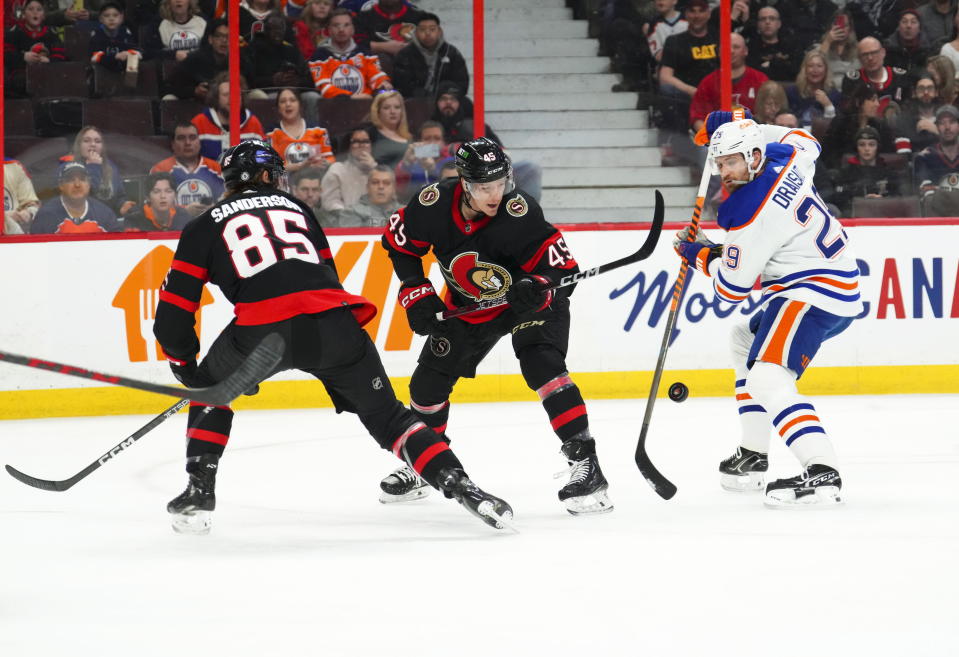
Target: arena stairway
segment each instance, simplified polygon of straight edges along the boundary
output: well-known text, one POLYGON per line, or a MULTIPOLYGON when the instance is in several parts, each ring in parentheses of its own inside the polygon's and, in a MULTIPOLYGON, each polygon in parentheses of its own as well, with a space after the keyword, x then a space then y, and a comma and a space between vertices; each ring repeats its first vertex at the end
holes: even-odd
MULTIPOLYGON (((486 119, 514 159, 535 161, 543 167, 543 205, 547 219, 559 223, 648 221, 652 216, 653 188, 662 190, 667 205, 666 220, 686 221, 690 218, 696 190, 687 167, 663 167, 655 128, 649 128, 648 113, 637 109, 637 93, 613 93, 610 88, 621 79, 610 71, 610 59, 598 56, 598 40, 589 38, 586 20, 573 20, 573 13, 562 0, 486 0, 486 119)), ((440 15, 445 38, 462 52, 472 73, 472 0, 422 0, 417 6, 440 15)))

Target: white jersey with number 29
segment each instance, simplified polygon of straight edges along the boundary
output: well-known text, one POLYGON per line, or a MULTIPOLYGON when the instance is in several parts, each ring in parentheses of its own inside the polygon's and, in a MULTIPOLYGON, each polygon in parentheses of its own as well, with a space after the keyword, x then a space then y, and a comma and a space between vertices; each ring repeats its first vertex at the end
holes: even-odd
POLYGON ((850 317, 860 314, 862 310, 859 288, 859 269, 847 235, 840 223, 829 211, 813 185, 816 161, 821 151, 820 143, 804 131, 768 125, 761 125, 767 143, 765 167, 761 174, 732 193, 719 209, 718 224, 727 232, 722 257, 710 263, 709 272, 713 278, 715 294, 723 301, 738 303, 747 298, 759 276, 764 305, 774 298, 783 297, 808 303, 835 315, 850 317))

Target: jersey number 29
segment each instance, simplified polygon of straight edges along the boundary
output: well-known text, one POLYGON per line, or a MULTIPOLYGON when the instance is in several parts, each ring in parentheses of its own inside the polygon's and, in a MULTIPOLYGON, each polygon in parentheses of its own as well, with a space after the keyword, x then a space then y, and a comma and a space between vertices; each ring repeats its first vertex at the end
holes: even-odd
POLYGON ((833 218, 831 214, 824 206, 821 200, 813 196, 806 196, 798 206, 796 212, 796 219, 801 225, 806 226, 810 220, 822 219, 823 223, 822 227, 816 239, 817 248, 826 259, 831 259, 846 247, 845 234, 840 223, 833 218), (830 236, 832 232, 832 239, 829 243, 825 242, 830 236), (838 228, 838 235, 835 229, 838 228))
POLYGON ((298 259, 317 264, 321 261, 315 248, 304 233, 290 230, 291 226, 307 232, 309 229, 306 217, 299 213, 286 210, 266 210, 269 227, 261 217, 248 213, 240 214, 230 219, 224 226, 222 235, 230 254, 238 275, 243 278, 248 278, 275 264, 281 259, 298 259), (280 242, 288 246, 277 246, 275 242, 280 242))

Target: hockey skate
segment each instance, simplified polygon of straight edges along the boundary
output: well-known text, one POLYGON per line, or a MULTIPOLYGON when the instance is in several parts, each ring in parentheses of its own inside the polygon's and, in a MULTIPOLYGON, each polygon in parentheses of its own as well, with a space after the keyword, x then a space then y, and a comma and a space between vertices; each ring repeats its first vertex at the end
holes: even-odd
POLYGON ((381 493, 379 499, 381 503, 385 504, 411 501, 425 498, 431 493, 431 486, 424 480, 408 465, 403 465, 385 478, 380 483, 381 493))
POLYGON ((172 528, 176 533, 199 535, 209 534, 212 523, 212 513, 216 505, 214 489, 219 457, 214 454, 188 458, 187 470, 189 474, 189 481, 185 491, 168 503, 167 510, 171 515, 172 528))
POLYGON ((735 454, 720 462, 719 469, 721 474, 720 483, 723 489, 735 492, 750 492, 763 490, 765 483, 765 474, 768 469, 768 459, 766 454, 750 450, 742 447, 738 447, 735 454))
POLYGON ((565 442, 562 447, 562 453, 567 459, 569 468, 556 474, 553 478, 560 478, 568 474, 570 478, 568 482, 558 493, 559 499, 565 503, 568 511, 573 516, 606 513, 612 511, 614 507, 607 494, 608 483, 600 468, 595 451, 595 442, 592 438, 584 439, 574 438, 565 442))
POLYGON ((843 503, 839 494, 842 486, 842 482, 838 472, 834 469, 828 466, 820 464, 812 464, 798 476, 773 481, 766 486, 765 505, 772 508, 788 508, 807 507, 815 505, 834 506, 843 503))
POLYGON ((456 500, 484 522, 497 529, 507 528, 517 531, 512 523, 513 512, 509 504, 503 500, 487 493, 474 484, 462 470, 454 468, 445 468, 438 473, 438 485, 445 495, 456 500))

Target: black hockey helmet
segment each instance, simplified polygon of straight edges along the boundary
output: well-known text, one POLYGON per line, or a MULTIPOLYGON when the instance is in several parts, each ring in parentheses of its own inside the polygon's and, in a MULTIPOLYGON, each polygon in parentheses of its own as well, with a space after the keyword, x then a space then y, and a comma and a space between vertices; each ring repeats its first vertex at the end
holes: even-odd
POLYGON ((221 155, 219 160, 224 180, 228 188, 235 188, 252 183, 260 173, 265 170, 269 172, 271 184, 278 185, 284 177, 286 172, 283 159, 272 147, 269 143, 258 139, 248 139, 224 151, 221 155))
POLYGON ((508 177, 506 193, 512 190, 512 167, 510 159, 498 144, 486 137, 481 137, 463 143, 457 150, 455 156, 456 169, 462 179, 469 183, 483 183, 490 182, 508 177))

